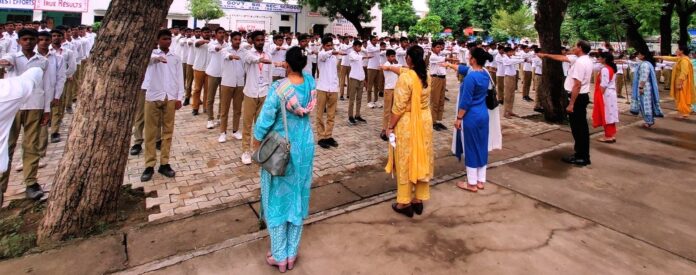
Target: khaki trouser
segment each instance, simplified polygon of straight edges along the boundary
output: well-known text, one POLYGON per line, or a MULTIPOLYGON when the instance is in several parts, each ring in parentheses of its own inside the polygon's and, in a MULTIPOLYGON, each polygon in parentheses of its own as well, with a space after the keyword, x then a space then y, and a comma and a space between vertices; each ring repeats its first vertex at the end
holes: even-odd
MULTIPOLYGON (((496 84, 497 86, 497 75, 496 71, 493 71, 489 66, 489 72, 491 76, 492 80, 495 86, 496 84)), ((463 78, 464 77, 460 74, 457 75, 460 76, 459 80, 461 81, 463 78)))
POLYGON ((266 97, 256 98, 249 97, 245 95, 244 97, 242 111, 243 128, 242 133, 243 136, 242 143, 243 152, 250 152, 251 150, 252 126, 255 122, 260 112, 265 101, 266 97))
POLYGON ((206 95, 207 87, 207 76, 205 71, 194 70, 193 92, 192 97, 193 95, 193 101, 191 102, 193 110, 198 110, 201 104, 207 102, 207 93, 206 95), (201 91, 203 93, 203 97, 201 101, 201 91))
POLYGON ((356 80, 358 79, 349 78, 348 83, 349 111, 348 110, 349 117, 360 117, 361 103, 364 84, 364 81, 356 80))
MULTIPOLYGON (((622 95, 625 82, 625 78, 624 74, 616 74, 616 79, 615 79, 617 95, 620 96, 622 95)), ((626 92, 626 96, 628 96, 628 92, 626 92)))
MULTIPOLYGON (((147 91, 143 90, 137 94, 136 101, 137 106, 136 107, 136 112, 133 118, 133 128, 134 144, 138 144, 142 145, 144 141, 144 137, 143 133, 145 125, 144 111, 145 107, 145 100, 146 92, 147 91)), ((161 130, 157 134, 156 141, 161 141, 161 130)))
POLYGON ((25 185, 28 186, 35 184, 37 181, 38 166, 40 157, 39 150, 40 125, 43 114, 43 110, 20 110, 16 115, 13 123, 11 127, 8 139, 8 152, 9 160, 7 171, 0 176, 0 187, 3 193, 6 191, 9 180, 13 155, 21 130, 24 129, 22 140, 22 157, 24 180, 25 185))
MULTIPOLYGON (((384 74, 382 70, 378 70, 379 72, 377 78, 377 84, 376 88, 377 90, 377 94, 379 97, 379 93, 383 93, 384 91, 384 85, 385 83, 384 74)), ((376 102, 379 99, 375 99, 376 102)))
MULTIPOLYGON (((207 76, 207 95, 206 108, 209 122, 215 119, 214 107, 215 99, 216 94, 221 82, 221 77, 217 77, 207 76)), ((217 118, 219 118, 219 114, 218 116, 217 118)))
POLYGON ((496 82, 497 92, 497 96, 498 100, 504 100, 505 82, 505 76, 503 75, 498 75, 496 76, 497 80, 496 82))
POLYGON ((171 147, 174 125, 177 100, 154 101, 145 101, 145 124, 144 128, 145 144, 145 167, 155 167, 157 157, 155 145, 157 137, 161 130, 161 134, 160 165, 164 165, 169 164, 169 156, 171 147))
POLYGON ((340 97, 344 97, 344 87, 348 86, 349 79, 349 75, 351 70, 351 66, 340 66, 339 75, 339 87, 340 97))
POLYGON ((392 115, 393 97, 394 90, 392 89, 385 89, 384 92, 384 97, 383 118, 383 126, 382 130, 386 131, 390 122, 391 116, 392 115))
POLYGON ((505 90, 504 93, 504 107, 505 113, 512 113, 515 97, 515 93, 517 89, 517 77, 515 76, 505 76, 504 81, 505 90))
POLYGON ((230 87, 221 85, 220 92, 220 110, 219 110, 221 122, 220 125, 220 133, 226 133, 228 128, 228 121, 230 105, 232 104, 233 127, 232 128, 233 132, 237 132, 239 129, 240 120, 242 113, 242 106, 244 98, 243 90, 244 88, 243 86, 235 87, 230 87))
POLYGON ((529 97, 532 79, 532 75, 533 75, 531 71, 524 71, 523 74, 523 96, 525 97, 529 97))
POLYGON ((193 65, 188 64, 184 64, 185 68, 185 96, 186 98, 190 98, 192 94, 192 88, 194 77, 193 65))
POLYGON ((662 75, 664 79, 664 84, 667 88, 668 90, 670 86, 671 88, 671 81, 672 69, 663 69, 662 71, 662 75))
POLYGON ((338 93, 334 92, 327 92, 319 90, 317 92, 317 103, 316 110, 317 108, 316 123, 316 131, 319 139, 327 139, 332 137, 333 129, 334 128, 335 116, 338 98, 338 93), (326 109, 326 121, 325 123, 323 117, 326 109))
POLYGON ((66 85, 64 91, 64 96, 63 101, 64 109, 72 109, 72 104, 75 97, 75 95, 77 87, 77 74, 73 74, 73 80, 66 80, 66 85))
POLYGON ((46 156, 47 149, 48 145, 48 141, 49 135, 48 136, 49 129, 49 125, 45 125, 47 126, 42 126, 40 127, 39 136, 39 145, 38 150, 39 148, 39 154, 40 158, 42 158, 46 156))
POLYGON ((51 106, 51 129, 50 134, 59 133, 60 127, 63 117, 64 117, 65 103, 68 92, 68 82, 64 86, 63 94, 61 95, 59 104, 55 105, 56 106, 51 106))
POLYGON ((534 87, 535 93, 535 108, 539 108, 541 107, 540 90, 542 75, 538 74, 534 74, 533 79, 534 84, 535 88, 534 87))
POLYGON ((432 84, 431 93, 431 111, 433 122, 440 122, 443 118, 445 99, 445 91, 446 79, 438 77, 431 77, 432 84))
POLYGON ((377 101, 379 97, 378 95, 378 91, 377 87, 378 83, 378 76, 381 72, 379 70, 375 69, 367 69, 366 87, 367 95, 367 99, 368 103, 377 101))

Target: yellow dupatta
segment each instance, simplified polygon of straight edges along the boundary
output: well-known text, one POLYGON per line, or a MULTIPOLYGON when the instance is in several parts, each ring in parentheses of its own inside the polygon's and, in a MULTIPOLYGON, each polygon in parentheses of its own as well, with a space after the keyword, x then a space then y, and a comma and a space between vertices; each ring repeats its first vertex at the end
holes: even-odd
POLYGON ((685 56, 681 57, 661 57, 662 59, 676 63, 671 78, 670 96, 674 98, 678 113, 685 115, 691 114, 691 105, 696 102, 696 89, 694 86, 694 73, 693 66, 690 59, 685 56), (681 90, 677 90, 677 81, 684 79, 683 85, 681 90))
MULTIPOLYGON (((411 153, 408 157, 409 162, 408 164, 409 174, 408 178, 410 182, 415 183, 423 179, 431 177, 430 173, 431 161, 427 154, 425 146, 425 136, 421 114, 421 98, 423 91, 423 85, 414 70, 402 70, 411 81, 411 100, 410 123, 408 126, 410 129, 411 137, 408 145, 411 149, 411 153)), ((388 162, 385 171, 391 174, 395 165, 395 154, 393 146, 389 145, 389 153, 388 162)))

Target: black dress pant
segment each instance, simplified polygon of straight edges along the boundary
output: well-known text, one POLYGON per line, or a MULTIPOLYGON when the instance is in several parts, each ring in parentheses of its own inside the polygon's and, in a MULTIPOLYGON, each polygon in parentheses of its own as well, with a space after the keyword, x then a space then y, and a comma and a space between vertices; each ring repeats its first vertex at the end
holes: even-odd
POLYGON ((569 114, 569 121, 572 133, 575 143, 574 147, 575 153, 575 157, 578 159, 590 160, 590 156, 589 152, 590 146, 589 128, 587 120, 587 107, 589 103, 589 94, 579 94, 574 104, 573 112, 569 114))

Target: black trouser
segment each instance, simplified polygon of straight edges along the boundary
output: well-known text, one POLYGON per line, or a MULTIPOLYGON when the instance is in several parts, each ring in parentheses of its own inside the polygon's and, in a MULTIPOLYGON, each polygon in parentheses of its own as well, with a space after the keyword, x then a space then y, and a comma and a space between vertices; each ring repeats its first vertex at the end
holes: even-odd
POLYGON ((589 160, 590 156, 589 152, 590 146, 589 127, 587 121, 587 108, 589 101, 589 94, 579 94, 576 99, 573 109, 573 112, 569 114, 569 121, 573 137, 575 142, 574 149, 576 158, 581 159, 589 160))

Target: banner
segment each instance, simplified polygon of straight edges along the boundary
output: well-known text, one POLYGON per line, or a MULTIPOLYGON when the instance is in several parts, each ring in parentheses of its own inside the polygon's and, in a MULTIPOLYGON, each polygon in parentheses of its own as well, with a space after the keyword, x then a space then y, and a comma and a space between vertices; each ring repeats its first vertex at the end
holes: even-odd
POLYGON ((0 0, 0 8, 5 9, 26 9, 33 10, 34 8, 34 0, 0 0))
POLYGON ((35 0, 34 8, 38 10, 54 11, 67 12, 80 13, 84 13, 88 12, 89 0, 35 0))
POLYGON ((255 21, 243 20, 240 20, 236 21, 236 26, 239 31, 243 31, 252 32, 258 30, 263 30, 267 27, 265 27, 265 22, 263 21, 255 21))
POLYGON ((225 0, 221 0, 220 2, 222 9, 234 9, 247 10, 264 11, 275 12, 298 13, 302 13, 302 6, 296 5, 284 4, 256 2, 229 1, 225 0))

